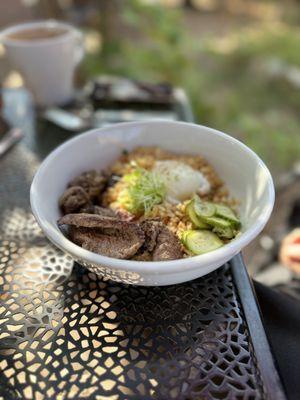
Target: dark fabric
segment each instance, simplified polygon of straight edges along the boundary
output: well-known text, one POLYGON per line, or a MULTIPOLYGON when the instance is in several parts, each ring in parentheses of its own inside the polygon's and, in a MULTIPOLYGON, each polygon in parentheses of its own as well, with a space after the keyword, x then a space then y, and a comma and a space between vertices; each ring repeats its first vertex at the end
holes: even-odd
POLYGON ((300 400, 300 302, 287 295, 254 281, 255 288, 262 314, 267 336, 270 342, 274 357, 289 400, 300 400))

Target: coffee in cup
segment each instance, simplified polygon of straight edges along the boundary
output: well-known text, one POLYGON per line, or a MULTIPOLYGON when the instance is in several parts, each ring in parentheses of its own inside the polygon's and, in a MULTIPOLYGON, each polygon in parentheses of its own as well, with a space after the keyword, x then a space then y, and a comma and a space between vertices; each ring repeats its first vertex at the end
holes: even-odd
POLYGON ((41 40, 58 37, 67 33, 69 31, 68 30, 62 27, 37 27, 35 28, 21 29, 6 35, 6 37, 11 40, 26 41, 28 41, 41 40))
POLYGON ((68 102, 73 98, 74 94, 73 78, 76 66, 82 59, 84 54, 83 37, 79 30, 68 24, 51 20, 20 24, 4 29, 0 34, 0 40, 4 46, 8 57, 13 67, 19 71, 24 79, 26 85, 33 94, 37 105, 43 107, 57 105, 62 105, 68 102))

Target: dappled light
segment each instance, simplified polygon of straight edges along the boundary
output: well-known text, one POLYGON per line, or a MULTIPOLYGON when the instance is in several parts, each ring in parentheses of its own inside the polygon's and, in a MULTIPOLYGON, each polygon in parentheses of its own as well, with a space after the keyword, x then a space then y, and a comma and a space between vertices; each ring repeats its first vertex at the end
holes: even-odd
POLYGON ((298 134, 299 116, 297 110, 300 61, 298 47, 300 32, 293 15, 294 4, 284 8, 280 2, 266 2, 230 0, 222 2, 214 0, 194 0, 190 2, 194 10, 184 11, 182 1, 132 1, 127 7, 121 7, 120 12, 111 23, 111 29, 107 26, 100 36, 87 31, 86 38, 88 56, 81 68, 86 77, 102 73, 128 76, 135 79, 170 82, 185 89, 191 99, 198 122, 229 132, 249 145, 262 156, 276 175, 287 169, 297 161, 300 150, 300 140, 298 134), (116 25, 121 28, 119 34, 115 29, 116 25), (161 6, 172 6, 167 10, 161 6))
POLYGON ((15 71, 11 71, 6 77, 4 80, 3 85, 4 87, 11 88, 15 88, 22 87, 24 83, 22 78, 20 74, 19 73, 15 71))
MULTIPOLYGON (((80 68, 80 82, 100 74, 119 75, 152 82, 167 82, 184 88, 191 101, 197 122, 226 131, 246 143, 263 158, 276 176, 290 168, 298 159, 300 148, 298 103, 299 105, 300 65, 299 49, 300 34, 297 4, 292 1, 285 5, 281 1, 233 0, 136 0, 126 3, 114 0, 107 2, 68 0, 53 1, 43 8, 44 2, 40 0, 22 0, 23 6, 31 9, 32 15, 63 19, 79 24, 83 28, 86 57, 80 68)), ((24 83, 15 72, 11 75, 5 74, 4 86, 18 87, 24 83)), ((0 58, 4 57, 0 47, 0 58)))
POLYGON ((90 54, 94 54, 100 51, 102 43, 102 39, 100 33, 99 33, 96 31, 89 31, 87 32, 86 32, 84 37, 85 45, 86 52, 90 54))
POLYGON ((21 3, 26 7, 31 7, 36 5, 39 1, 40 0, 21 0, 21 3))

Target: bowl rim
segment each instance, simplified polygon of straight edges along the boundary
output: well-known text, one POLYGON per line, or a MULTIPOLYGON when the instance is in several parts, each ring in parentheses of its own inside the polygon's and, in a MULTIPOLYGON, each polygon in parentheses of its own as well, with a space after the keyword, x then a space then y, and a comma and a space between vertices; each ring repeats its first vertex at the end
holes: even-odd
POLYGON ((215 129, 193 123, 177 121, 169 121, 156 119, 143 121, 118 123, 107 127, 93 129, 82 133, 64 142, 51 152, 43 161, 39 167, 33 179, 30 190, 30 201, 32 211, 39 225, 49 240, 62 250, 68 253, 78 260, 83 260, 90 263, 106 266, 114 270, 122 269, 123 271, 147 274, 156 274, 182 273, 184 269, 192 270, 199 267, 200 264, 208 265, 211 263, 217 263, 236 254, 256 237, 262 230, 266 224, 271 214, 274 205, 275 195, 273 180, 269 170, 257 154, 243 143, 229 135, 215 129), (126 260, 109 257, 94 253, 84 249, 70 241, 60 230, 57 225, 55 228, 44 219, 40 213, 36 193, 41 178, 48 167, 58 154, 62 153, 71 145, 83 137, 92 136, 99 133, 122 128, 141 126, 157 125, 160 124, 186 127, 201 128, 207 130, 212 134, 222 137, 236 145, 249 154, 264 171, 267 177, 268 195, 268 203, 265 210, 257 220, 255 224, 248 229, 232 242, 220 248, 205 254, 176 260, 166 261, 148 261, 126 260))

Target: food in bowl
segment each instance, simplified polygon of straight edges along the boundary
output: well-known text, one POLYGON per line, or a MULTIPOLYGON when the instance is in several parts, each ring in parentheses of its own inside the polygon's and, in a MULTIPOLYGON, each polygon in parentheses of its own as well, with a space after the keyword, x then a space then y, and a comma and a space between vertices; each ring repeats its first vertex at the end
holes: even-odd
POLYGON ((58 225, 64 230, 71 241, 85 249, 109 257, 145 261, 167 261, 199 255, 212 251, 225 245, 239 234, 241 224, 236 212, 238 202, 230 196, 225 185, 208 162, 200 155, 175 154, 157 147, 139 147, 130 152, 124 151, 121 157, 104 171, 86 171, 71 181, 59 200, 59 205, 63 215, 58 221, 58 225))

